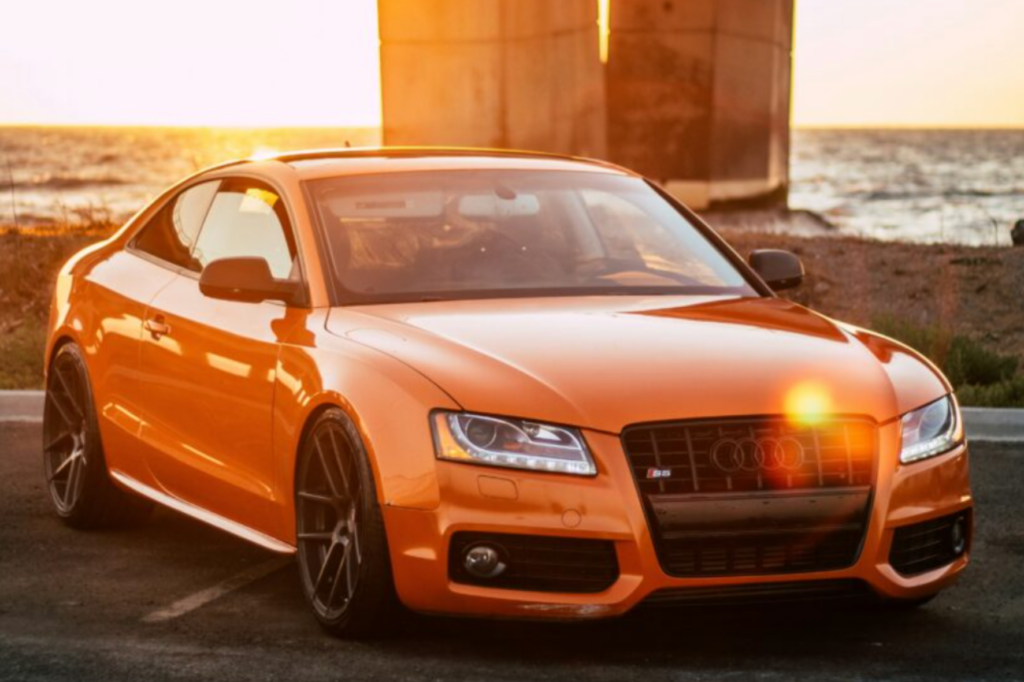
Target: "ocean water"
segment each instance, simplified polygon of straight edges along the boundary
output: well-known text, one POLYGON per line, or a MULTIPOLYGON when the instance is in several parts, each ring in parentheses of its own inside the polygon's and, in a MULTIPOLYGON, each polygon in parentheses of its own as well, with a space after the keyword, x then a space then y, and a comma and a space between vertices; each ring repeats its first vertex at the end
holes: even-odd
POLYGON ((881 239, 921 242, 949 242, 978 245, 1010 244, 1009 230, 1016 220, 1024 219, 1024 130, 795 130, 792 144, 790 207, 815 210, 846 233, 881 239))
POLYGON ((277 151, 380 144, 378 128, 330 129, 248 129, 71 127, 0 127, 0 223, 12 223, 29 224, 56 220, 79 221, 90 218, 126 219, 172 184, 193 171, 224 161, 277 151))
MULTIPOLYGON (((891 240, 977 244, 1010 243, 1009 230, 1015 220, 1024 218, 1024 130, 796 130, 792 141, 790 207, 816 211, 838 227, 838 232, 891 240)), ((283 150, 379 144, 378 129, 294 129, 262 130, 36 127, 0 127, 0 223, 30 224, 54 220, 74 221, 89 218, 125 219, 169 185, 194 170, 224 160, 283 150)))

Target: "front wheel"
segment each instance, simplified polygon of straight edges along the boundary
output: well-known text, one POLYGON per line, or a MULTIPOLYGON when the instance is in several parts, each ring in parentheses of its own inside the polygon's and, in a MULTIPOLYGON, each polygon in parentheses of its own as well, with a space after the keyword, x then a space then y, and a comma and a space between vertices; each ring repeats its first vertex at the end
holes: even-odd
POLYGON ((357 429, 342 410, 333 408, 324 412, 313 425, 302 447, 297 470, 295 501, 299 567, 305 594, 319 623, 335 636, 355 637, 380 634, 395 624, 399 609, 391 571, 383 520, 368 458, 357 429))
POLYGON ((91 388, 84 360, 78 346, 68 342, 57 351, 48 371, 43 420, 43 463, 50 499, 59 517, 68 525, 77 528, 91 528, 130 524, 146 519, 153 507, 149 502, 118 489, 110 479, 105 462, 91 388))

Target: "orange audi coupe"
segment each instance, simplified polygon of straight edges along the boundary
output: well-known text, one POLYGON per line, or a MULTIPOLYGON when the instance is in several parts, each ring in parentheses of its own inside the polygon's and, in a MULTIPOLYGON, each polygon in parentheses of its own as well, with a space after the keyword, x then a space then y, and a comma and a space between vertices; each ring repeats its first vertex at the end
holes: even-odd
POLYGON ((486 150, 382 148, 301 153, 224 164, 183 179, 128 222, 116 235, 75 255, 59 273, 49 327, 43 457, 49 492, 59 517, 78 529, 138 519, 156 502, 276 552, 297 555, 305 595, 319 623, 335 634, 355 635, 384 629, 401 605, 416 612, 511 618, 581 619, 616 616, 643 604, 810 599, 863 594, 904 605, 923 603, 955 580, 967 564, 973 526, 967 447, 957 404, 946 379, 924 358, 889 338, 818 315, 773 293, 800 283, 804 268, 788 251, 756 250, 746 263, 698 217, 639 175, 606 163, 550 155, 486 150))

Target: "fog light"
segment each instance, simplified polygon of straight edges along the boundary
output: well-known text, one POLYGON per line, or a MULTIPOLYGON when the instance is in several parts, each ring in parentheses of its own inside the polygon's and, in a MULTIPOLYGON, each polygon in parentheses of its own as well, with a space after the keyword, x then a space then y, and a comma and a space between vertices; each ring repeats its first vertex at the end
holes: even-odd
POLYGON ((950 545, 953 552, 956 556, 963 554, 966 548, 967 528, 966 517, 960 516, 955 520, 950 532, 950 545))
POLYGON ((469 574, 481 578, 493 578, 502 574, 506 568, 506 564, 502 561, 500 552, 492 546, 480 544, 470 547, 464 554, 464 567, 469 574))

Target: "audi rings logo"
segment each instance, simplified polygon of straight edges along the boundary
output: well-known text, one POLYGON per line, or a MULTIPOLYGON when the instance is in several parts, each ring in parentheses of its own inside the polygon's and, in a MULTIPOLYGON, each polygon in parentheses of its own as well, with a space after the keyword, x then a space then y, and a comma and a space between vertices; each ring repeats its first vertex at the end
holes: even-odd
POLYGON ((714 444, 710 452, 711 461, 724 474, 733 474, 742 472, 753 473, 760 471, 794 471, 800 469, 806 459, 803 445, 792 436, 755 438, 751 437, 721 439, 714 444))

